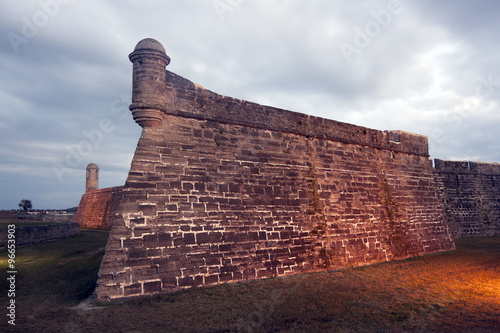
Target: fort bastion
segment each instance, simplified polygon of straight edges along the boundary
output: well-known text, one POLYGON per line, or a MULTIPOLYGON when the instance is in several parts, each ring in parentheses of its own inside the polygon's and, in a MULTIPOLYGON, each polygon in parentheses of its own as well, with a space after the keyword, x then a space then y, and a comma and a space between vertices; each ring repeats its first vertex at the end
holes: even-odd
MULTIPOLYGON (((381 131, 271 107, 216 94, 165 69, 171 60, 159 42, 148 38, 139 42, 129 57, 133 65, 133 89, 131 109, 134 120, 143 128, 125 185, 111 190, 113 198, 105 199, 95 185, 82 197, 79 212, 89 211, 89 202, 108 202, 108 208, 95 208, 94 212, 105 210, 111 231, 98 279, 97 296, 100 301, 124 297, 172 291, 185 288, 365 265, 455 249, 448 221, 454 212, 445 207, 445 197, 453 197, 444 188, 449 181, 443 173, 436 173, 429 158, 427 137, 401 131, 381 131)), ((91 217, 81 217, 81 221, 92 221, 91 217)))

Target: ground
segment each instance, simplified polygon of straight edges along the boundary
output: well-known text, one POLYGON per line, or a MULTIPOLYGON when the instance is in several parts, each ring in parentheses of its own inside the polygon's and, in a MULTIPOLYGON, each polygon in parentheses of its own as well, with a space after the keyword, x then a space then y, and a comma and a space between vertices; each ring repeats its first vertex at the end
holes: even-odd
MULTIPOLYGON (((79 237, 18 249, 16 253, 16 326, 7 325, 5 313, 2 317, 1 330, 8 332, 251 332, 418 332, 424 331, 457 332, 496 332, 500 330, 500 237, 462 239, 457 241, 457 250, 412 259, 338 271, 331 271, 179 291, 175 293, 126 300, 103 305, 92 305, 86 301, 93 291, 108 232, 102 231, 82 231, 79 237)), ((7 252, 1 252, 0 269, 7 272, 7 252)), ((7 295, 9 287, 5 278, 0 281, 2 294, 7 295)), ((7 297, 2 296, 2 308, 6 313, 7 297)))

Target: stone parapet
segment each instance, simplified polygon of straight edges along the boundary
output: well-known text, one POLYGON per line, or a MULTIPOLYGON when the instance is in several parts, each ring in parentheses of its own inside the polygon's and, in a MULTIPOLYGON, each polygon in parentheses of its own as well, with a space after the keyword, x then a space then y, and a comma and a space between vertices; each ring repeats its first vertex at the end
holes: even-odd
POLYGON ((448 160, 434 159, 434 167, 436 172, 443 173, 466 174, 472 174, 495 175, 500 175, 500 163, 491 163, 468 161, 458 161, 448 160))
POLYGON ((428 157, 428 140, 426 136, 400 131, 381 131, 328 119, 318 117, 258 104, 216 94, 197 85, 192 82, 173 73, 167 71, 167 89, 166 93, 169 98, 163 113, 179 116, 246 126, 302 135, 313 138, 328 139, 346 143, 358 144, 375 148, 409 153, 428 157))

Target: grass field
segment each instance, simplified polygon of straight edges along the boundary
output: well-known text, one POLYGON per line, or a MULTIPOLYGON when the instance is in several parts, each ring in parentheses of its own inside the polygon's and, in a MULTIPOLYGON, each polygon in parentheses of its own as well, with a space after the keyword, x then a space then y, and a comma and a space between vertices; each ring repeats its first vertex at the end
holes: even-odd
MULTIPOLYGON (((457 240, 457 250, 418 258, 347 270, 324 272, 180 291, 175 293, 132 299, 105 305, 81 308, 77 306, 92 293, 108 233, 96 231, 83 231, 79 236, 57 242, 18 249, 16 255, 16 327, 6 323, 7 282, 4 277, 0 282, 3 314, 0 331, 16 332, 280 332, 500 332, 500 237, 457 240)), ((2 271, 7 272, 6 252, 2 252, 0 264, 2 271)))

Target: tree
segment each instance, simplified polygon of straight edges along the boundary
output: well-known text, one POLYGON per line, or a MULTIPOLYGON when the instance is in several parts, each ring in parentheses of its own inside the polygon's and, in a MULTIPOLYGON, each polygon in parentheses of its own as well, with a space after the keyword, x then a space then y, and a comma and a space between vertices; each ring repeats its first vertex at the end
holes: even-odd
POLYGON ((31 200, 26 199, 22 199, 20 203, 19 204, 20 209, 21 209, 26 212, 27 211, 32 208, 32 205, 31 200))

